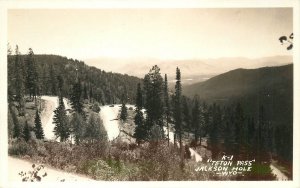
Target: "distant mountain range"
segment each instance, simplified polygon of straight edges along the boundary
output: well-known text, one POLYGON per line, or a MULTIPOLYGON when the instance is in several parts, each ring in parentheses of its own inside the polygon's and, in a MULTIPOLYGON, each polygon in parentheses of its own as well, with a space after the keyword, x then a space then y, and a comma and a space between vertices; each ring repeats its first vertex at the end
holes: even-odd
POLYGON ((161 69, 161 74, 168 74, 169 80, 170 82, 174 81, 175 75, 175 70, 177 66, 181 69, 182 76, 182 80, 183 84, 191 84, 203 81, 208 79, 216 75, 232 70, 239 68, 251 69, 269 66, 276 66, 285 65, 292 62, 292 56, 271 56, 273 57, 268 57, 256 59, 242 58, 230 58, 208 59, 184 60, 163 60, 142 58, 138 59, 134 59, 100 58, 86 59, 85 61, 87 65, 93 66, 101 69, 106 71, 110 71, 120 73, 131 75, 143 78, 144 76, 153 65, 158 65, 161 69))

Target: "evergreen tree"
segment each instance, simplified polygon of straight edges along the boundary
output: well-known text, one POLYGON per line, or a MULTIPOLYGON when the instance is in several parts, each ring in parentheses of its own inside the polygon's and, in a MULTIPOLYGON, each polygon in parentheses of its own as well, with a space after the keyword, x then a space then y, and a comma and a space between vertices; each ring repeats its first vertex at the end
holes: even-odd
POLYGON ((89 94, 90 104, 92 102, 93 94, 93 90, 91 86, 90 87, 89 94))
POLYGON ((23 134, 22 135, 25 141, 28 142, 30 139, 31 138, 29 125, 28 124, 26 120, 25 125, 23 130, 23 134))
POLYGON ((60 96, 59 99, 59 106, 55 109, 54 114, 53 121, 55 125, 54 129, 54 133, 57 138, 59 137, 61 142, 63 142, 67 140, 69 138, 70 134, 70 129, 68 121, 68 116, 67 118, 65 107, 64 105, 62 96, 60 96))
POLYGON ((203 115, 203 123, 204 123, 202 128, 203 130, 203 136, 206 136, 208 133, 208 128, 210 119, 209 114, 208 105, 204 102, 203 101, 201 108, 202 106, 201 111, 203 115))
POLYGON ((199 106, 199 123, 198 134, 200 143, 199 143, 201 147, 202 143, 202 137, 206 136, 205 135, 205 111, 203 106, 199 106))
POLYGON ((60 93, 57 93, 61 96, 63 96, 63 92, 64 82, 63 78, 60 74, 58 77, 57 75, 58 87, 58 92, 60 93))
MULTIPOLYGON (((246 174, 246 178, 253 180, 273 180, 276 178, 274 174, 272 174, 272 171, 270 167, 271 161, 270 157, 270 153, 268 153, 268 149, 266 147, 266 143, 267 139, 266 134, 269 134, 264 131, 268 131, 269 130, 265 128, 268 126, 264 107, 263 105, 260 105, 259 109, 258 126, 256 131, 255 132, 254 150, 255 158, 255 164, 253 168, 249 174, 250 175, 246 174)), ((284 147, 286 147, 286 143, 284 143, 284 147)), ((250 125, 251 128, 254 125, 250 125)), ((252 128, 248 130, 250 131, 252 128)))
POLYGON ((7 123, 8 121, 8 127, 7 125, 8 130, 8 134, 9 138, 12 138, 13 136, 14 130, 13 130, 15 125, 14 122, 12 115, 11 109, 9 106, 8 113, 8 119, 7 123))
POLYGON ((238 103, 235 109, 234 123, 235 131, 235 145, 236 143, 235 152, 236 154, 240 154, 242 147, 244 144, 244 140, 245 136, 243 131, 244 129, 244 120, 245 120, 242 107, 240 103, 238 103))
POLYGON ((88 99, 88 95, 87 88, 86 84, 84 84, 84 88, 83 97, 84 99, 88 99))
POLYGON ((44 139, 44 133, 42 125, 40 116, 38 110, 36 110, 35 122, 35 126, 34 131, 37 139, 44 139))
POLYGON ((222 116, 220 107, 214 103, 209 109, 210 118, 208 131, 209 133, 209 143, 212 154, 212 158, 215 159, 216 159, 219 151, 219 144, 221 139, 220 136, 220 129, 222 122, 222 116))
POLYGON ((267 128, 267 121, 264 107, 265 106, 261 105, 259 111, 259 115, 257 132, 255 146, 257 152, 256 155, 258 162, 263 162, 261 163, 270 162, 270 156, 268 152, 269 151, 268 148, 270 146, 266 145, 268 144, 267 138, 268 140, 267 131, 269 131, 267 128))
POLYGON ((167 74, 165 74, 164 87, 164 107, 165 105, 164 111, 166 124, 167 130, 167 134, 168 146, 169 144, 170 139, 169 136, 169 126, 170 110, 169 97, 168 82, 167 78, 167 74))
POLYGON ((182 171, 184 167, 184 155, 182 139, 182 118, 181 99, 181 94, 182 90, 181 85, 181 75, 180 70, 177 66, 176 71, 176 76, 175 95, 175 107, 174 112, 175 128, 175 132, 179 137, 180 148, 180 152, 181 164, 180 164, 182 171))
POLYGON ((231 108, 229 107, 228 106, 225 110, 224 115, 224 146, 226 154, 229 155, 233 154, 233 152, 235 144, 235 138, 234 119, 234 115, 231 108))
POLYGON ((122 103, 120 118, 123 122, 127 120, 128 113, 127 112, 127 108, 125 104, 125 102, 122 103))
POLYGON ((72 127, 71 126, 72 130, 72 134, 74 137, 75 143, 78 144, 80 143, 84 136, 84 131, 85 133, 84 127, 85 129, 85 122, 82 116, 82 115, 77 112, 75 112, 72 116, 70 123, 72 127))
MULTIPOLYGON (((161 76, 159 67, 156 65, 150 69, 149 73, 145 75, 144 80, 145 102, 145 107, 147 115, 145 123, 148 132, 150 133, 151 131, 152 126, 157 125, 160 127, 160 133, 162 138, 164 136, 163 127, 163 79, 161 76)), ((150 138, 149 136, 150 141, 152 139, 149 133, 150 138)))
POLYGON ((13 122, 13 138, 20 138, 21 136, 21 129, 17 116, 13 110, 9 107, 9 110, 11 113, 12 118, 13 122))
POLYGON ((182 110, 183 120, 183 130, 187 131, 189 134, 191 131, 191 116, 189 107, 187 101, 187 99, 184 95, 182 98, 182 106, 183 112, 182 110))
POLYGON ((36 66, 34 58, 34 54, 31 48, 29 48, 29 50, 28 54, 26 58, 26 63, 27 71, 26 78, 27 88, 29 93, 30 99, 31 97, 36 98, 36 97, 38 90, 38 74, 36 68, 36 66))
POLYGON ((14 128, 13 135, 14 138, 20 138, 21 134, 21 131, 20 126, 17 122, 17 124, 14 124, 14 128))
POLYGON ((90 142, 93 143, 96 141, 102 140, 106 140, 107 138, 106 130, 105 132, 99 128, 102 126, 103 128, 103 123, 100 119, 100 118, 97 114, 93 113, 91 113, 91 114, 88 121, 85 132, 84 137, 86 139, 90 142))
POLYGON ((135 126, 134 138, 136 138, 136 142, 139 144, 142 142, 140 141, 146 140, 147 136, 147 130, 144 123, 144 119, 142 110, 143 104, 143 97, 140 83, 138 83, 137 88, 136 105, 135 104, 136 109, 135 110, 136 114, 134 120, 136 127, 135 126))
POLYGON ((50 66, 49 72, 50 70, 49 74, 49 78, 50 86, 51 95, 55 95, 54 96, 58 94, 57 91, 57 81, 55 73, 55 71, 52 64, 50 66))
POLYGON ((198 141, 198 140, 200 132, 200 110, 199 103, 197 97, 194 98, 194 103, 192 111, 192 125, 194 132, 195 142, 197 145, 198 141))
POLYGON ((97 113, 101 112, 99 111, 101 110, 98 102, 95 102, 92 107, 92 110, 97 113))
POLYGON ((139 83, 138 82, 137 87, 136 99, 135 104, 136 104, 135 106, 137 110, 142 110, 143 106, 143 95, 141 87, 141 84, 139 83))
POLYGON ((134 135, 133 135, 136 140, 136 141, 139 145, 143 140, 147 140, 148 135, 147 130, 145 126, 143 114, 144 113, 140 110, 136 110, 136 114, 134 120, 136 126, 135 129, 134 135))
POLYGON ((14 63, 15 69, 15 80, 16 98, 17 102, 18 100, 19 106, 19 113, 21 116, 24 115, 25 111, 25 107, 24 94, 25 90, 24 81, 24 77, 22 67, 22 63, 18 46, 16 46, 15 53, 15 65, 14 63))
POLYGON ((79 80, 78 82, 76 82, 73 86, 73 87, 70 99, 71 105, 74 111, 78 112, 80 114, 84 115, 83 112, 83 105, 81 99, 81 85, 79 80))
POLYGON ((250 158, 253 158, 254 157, 253 153, 254 149, 254 143, 255 127, 254 118, 252 117, 253 118, 248 118, 247 125, 247 136, 246 140, 247 139, 246 143, 248 151, 250 158))

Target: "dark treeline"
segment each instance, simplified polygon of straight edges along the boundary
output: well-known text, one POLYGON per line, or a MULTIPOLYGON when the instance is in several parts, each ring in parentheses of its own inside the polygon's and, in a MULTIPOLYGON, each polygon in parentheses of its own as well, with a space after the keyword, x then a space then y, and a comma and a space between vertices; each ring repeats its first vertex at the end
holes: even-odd
MULTIPOLYGON (((231 115, 237 113, 237 108, 240 112, 240 120, 243 134, 240 140, 245 143, 245 139, 252 142, 251 147, 257 143, 253 143, 253 140, 258 141, 258 137, 262 137, 260 143, 272 158, 287 166, 291 169, 293 158, 293 64, 274 67, 266 67, 248 70, 244 69, 237 69, 214 77, 204 82, 185 87, 185 92, 189 97, 192 94, 197 94, 201 100, 206 102, 210 106, 214 104, 219 105, 222 113, 222 125, 226 119, 229 125, 234 125, 236 120, 236 115, 231 115), (228 116, 233 119, 228 121, 228 116), (236 107, 239 103, 239 108, 236 107), (244 137, 248 135, 249 138, 244 137)), ((246 147, 248 150, 252 148, 246 147)), ((255 147, 251 149, 257 150, 255 147)), ((243 145, 242 150, 245 150, 243 145)), ((220 125, 219 127, 225 127, 220 125)), ((232 126, 231 129, 235 128, 232 126)))
POLYGON ((240 154, 240 158, 253 158, 259 149, 264 151, 283 162, 292 162, 292 129, 288 126, 284 127, 279 124, 274 123, 267 115, 269 109, 262 103, 254 114, 244 112, 247 107, 242 101, 237 101, 234 103, 226 104, 208 103, 204 100, 200 100, 197 96, 193 99, 183 96, 182 101, 183 116, 185 117, 182 125, 184 130, 188 133, 192 133, 197 144, 201 146, 201 138, 207 137, 210 145, 209 147, 216 149, 213 153, 214 157, 216 157, 224 152, 228 154, 240 154))
POLYGON ((128 103, 133 103, 135 99, 136 86, 140 79, 136 77, 103 71, 94 67, 87 66, 84 62, 54 55, 35 55, 32 49, 25 55, 21 55, 17 47, 14 54, 15 55, 8 55, 8 88, 9 96, 14 96, 18 97, 26 94, 34 97, 38 95, 59 95, 60 86, 61 88, 62 96, 69 98, 74 84, 78 78, 82 92, 81 95, 82 99, 88 99, 91 101, 97 101, 101 104, 105 104, 120 103, 123 95, 125 94, 128 103))
POLYGON ((292 156, 292 128, 288 126, 283 126, 273 121, 268 112, 272 110, 265 102, 261 101, 256 111, 250 111, 247 105, 247 101, 239 100, 231 100, 230 103, 217 103, 200 99, 197 95, 192 99, 182 95, 182 91, 180 79, 181 78, 180 69, 176 68, 176 83, 172 93, 168 90, 167 75, 165 75, 165 82, 162 78, 159 67, 155 66, 145 76, 143 84, 143 89, 139 83, 137 89, 135 122, 137 126, 134 136, 139 144, 144 141, 149 142, 157 141, 161 139, 167 139, 169 142, 168 131, 171 129, 175 134, 174 142, 179 141, 180 154, 183 159, 183 144, 195 147, 203 147, 202 142, 207 140, 207 148, 212 154, 213 159, 220 159, 224 154, 229 155, 234 155, 235 160, 256 160, 256 172, 247 176, 251 179, 260 179, 263 175, 265 180, 274 178, 271 174, 270 166, 271 159, 277 160, 286 165, 291 166, 293 157, 292 156), (145 107, 146 116, 143 116, 142 108, 145 107), (167 130, 167 134, 163 133, 164 126, 167 130))

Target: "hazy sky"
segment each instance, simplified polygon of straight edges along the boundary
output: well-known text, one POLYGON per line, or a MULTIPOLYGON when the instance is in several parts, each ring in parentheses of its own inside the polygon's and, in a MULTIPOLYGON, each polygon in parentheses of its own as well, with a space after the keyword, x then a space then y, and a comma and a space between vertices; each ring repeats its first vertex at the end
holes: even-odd
POLYGON ((292 55, 292 51, 288 51, 279 43, 278 38, 282 35, 288 35, 293 31, 292 8, 254 8, 252 9, 84 9, 56 9, 17 9, 8 11, 8 41, 13 48, 17 43, 24 55, 30 46, 36 54, 54 54, 61 55, 82 60, 95 57, 129 57, 168 59, 188 59, 230 57, 241 57, 256 58, 277 55, 292 55))

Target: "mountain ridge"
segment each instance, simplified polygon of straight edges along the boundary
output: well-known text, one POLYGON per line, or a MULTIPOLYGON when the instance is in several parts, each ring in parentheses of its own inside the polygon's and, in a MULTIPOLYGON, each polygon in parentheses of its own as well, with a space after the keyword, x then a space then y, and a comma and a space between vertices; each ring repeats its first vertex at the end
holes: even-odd
POLYGON ((118 72, 121 73, 128 74, 142 78, 143 78, 144 74, 143 73, 148 71, 154 65, 159 65, 162 74, 168 74, 169 80, 175 79, 175 68, 178 66, 181 70, 184 79, 189 79, 193 78, 189 84, 198 82, 199 81, 204 81, 205 79, 201 78, 197 78, 197 76, 202 75, 206 75, 207 78, 239 68, 258 68, 268 66, 279 66, 287 64, 292 62, 292 56, 269 56, 271 57, 255 58, 253 59, 240 57, 234 58, 227 58, 205 59, 197 59, 175 60, 162 60, 151 58, 106 58, 93 58, 85 60, 86 64, 93 66, 98 67, 106 71, 118 72))

